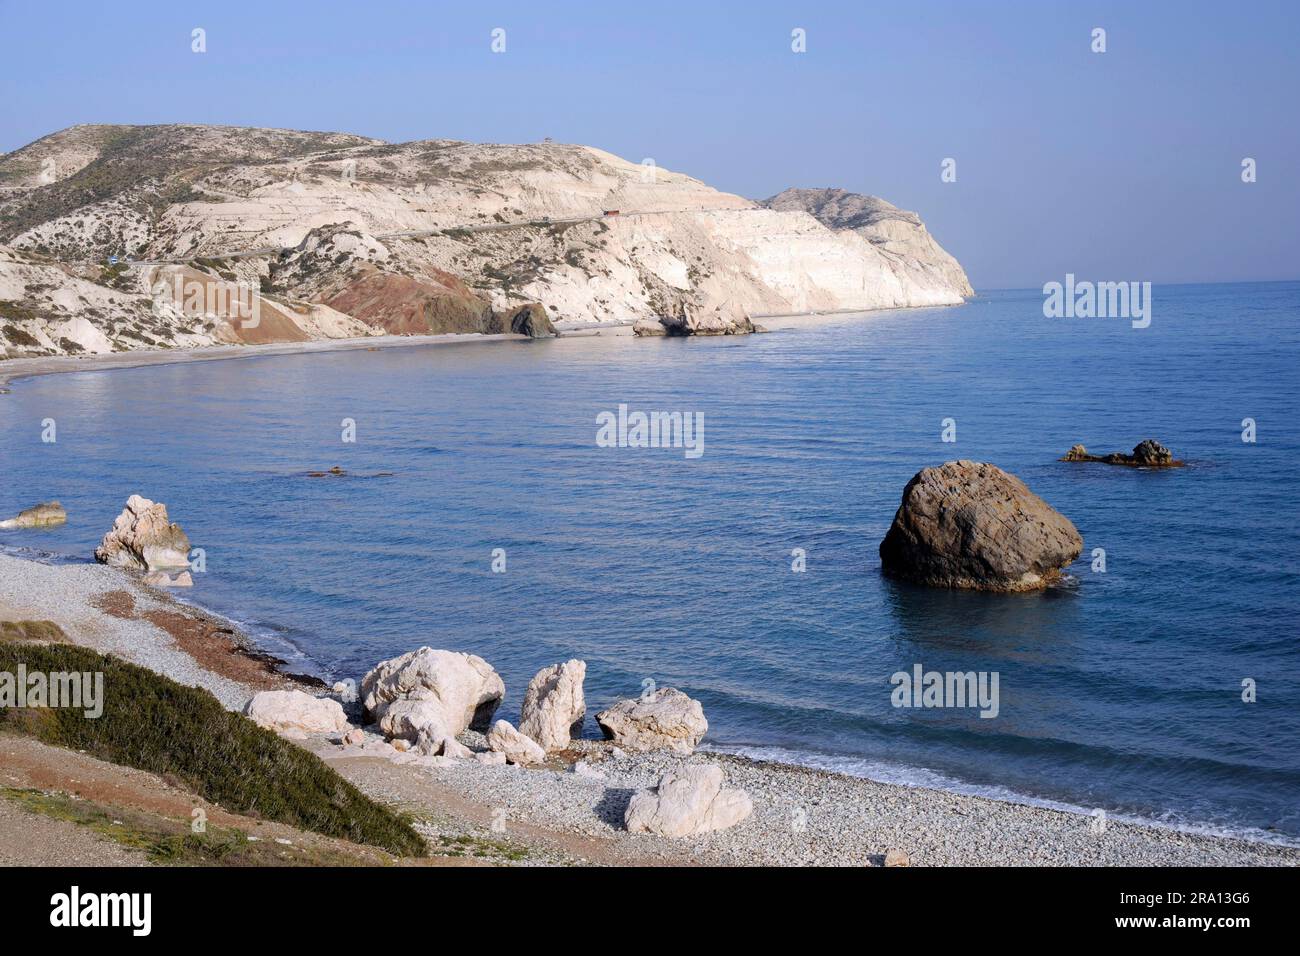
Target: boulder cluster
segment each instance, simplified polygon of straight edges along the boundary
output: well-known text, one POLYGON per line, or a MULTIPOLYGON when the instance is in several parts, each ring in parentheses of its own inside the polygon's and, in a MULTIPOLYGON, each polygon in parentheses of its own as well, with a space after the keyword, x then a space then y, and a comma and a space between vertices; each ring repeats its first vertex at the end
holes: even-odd
MULTIPOLYGON (((542 668, 528 683, 517 726, 494 716, 506 692, 503 680, 481 656, 426 647, 378 663, 361 681, 359 696, 364 721, 380 733, 395 759, 423 761, 434 767, 468 759, 484 765, 542 766, 550 759, 561 760, 585 722, 585 661, 573 659, 542 668), (456 739, 470 729, 485 732, 486 751, 475 752, 456 739)), ((729 827, 748 817, 753 807, 743 790, 724 788, 722 768, 708 764, 693 764, 664 773, 656 786, 634 794, 623 817, 629 832, 681 837, 729 827)), ((691 755, 709 728, 700 703, 675 688, 663 687, 633 699, 620 699, 595 716, 604 737, 621 751, 667 751, 682 755, 691 755)), ((365 730, 350 725, 339 701, 295 690, 259 692, 247 705, 244 713, 262 726, 297 740, 309 734, 340 734, 345 747, 365 743, 365 730)), ((606 774, 582 759, 572 764, 572 773, 598 781, 606 774)), ((347 683, 335 687, 346 700, 347 683)))

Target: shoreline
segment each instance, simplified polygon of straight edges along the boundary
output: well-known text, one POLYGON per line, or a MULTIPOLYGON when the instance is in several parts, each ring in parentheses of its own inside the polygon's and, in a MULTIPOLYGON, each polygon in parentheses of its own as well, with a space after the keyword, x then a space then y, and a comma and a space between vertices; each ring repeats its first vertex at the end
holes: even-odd
MULTIPOLYGON (((579 739, 539 768, 492 767, 400 753, 368 728, 364 746, 344 745, 337 735, 315 735, 299 742, 374 798, 417 814, 434 849, 451 834, 495 839, 494 814, 508 814, 507 836, 533 852, 533 862, 547 864, 883 865, 884 854, 895 847, 908 853, 914 865, 1300 865, 1300 844, 1121 816, 1110 816, 1100 834, 1090 813, 1022 795, 1023 801, 902 782, 884 782, 835 770, 732 752, 707 744, 688 757, 660 752, 621 754, 603 740, 579 739), (702 761, 722 765, 730 785, 744 786, 754 800, 754 816, 730 829, 681 840, 627 834, 621 827, 622 811, 634 790, 653 785, 664 770, 702 761), (605 777, 597 780, 571 772, 578 759, 594 764, 605 777)), ((288 674, 225 616, 144 584, 130 572, 91 563, 52 563, 13 553, 8 540, 0 555, 0 619, 40 619, 58 622, 72 642, 117 655, 185 683, 212 691, 227 709, 238 710, 257 690, 296 689, 319 695, 327 689, 313 679, 288 674)), ((468 730, 460 740, 473 749, 484 749, 483 736, 468 730)))
MULTIPOLYGON (((520 334, 443 333, 422 335, 384 335, 253 345, 222 345, 180 349, 146 349, 80 356, 71 355, 0 359, 0 395, 14 382, 45 375, 72 372, 90 372, 248 358, 437 345, 477 344, 514 341, 530 341, 530 337, 520 334)), ((760 316, 769 331, 783 331, 827 321, 839 321, 856 316, 864 317, 903 311, 956 308, 967 303, 962 303, 861 310, 843 310, 777 314, 760 316)), ((585 338, 603 336, 632 337, 633 322, 557 326, 557 338, 585 338)))
POLYGON ((392 335, 256 345, 206 346, 188 349, 147 349, 82 356, 54 356, 0 360, 0 390, 13 382, 44 375, 68 372, 87 372, 272 356, 395 348, 424 345, 447 345, 515 341, 529 341, 529 337, 519 334, 444 333, 433 335, 396 336, 392 335))

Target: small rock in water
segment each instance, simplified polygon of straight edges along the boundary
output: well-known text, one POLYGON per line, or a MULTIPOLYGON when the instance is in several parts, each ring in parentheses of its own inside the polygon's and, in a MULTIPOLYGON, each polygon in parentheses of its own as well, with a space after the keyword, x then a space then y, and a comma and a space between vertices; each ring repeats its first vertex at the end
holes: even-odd
POLYGON ((64 524, 67 519, 66 511, 58 501, 43 503, 22 511, 14 518, 0 521, 0 529, 47 527, 64 524))
POLYGON ((1094 462, 1135 467, 1164 468, 1184 466, 1185 462, 1174 459, 1173 454, 1159 442, 1153 439, 1145 439, 1136 446, 1131 454, 1119 453, 1111 453, 1099 456, 1088 453, 1084 445, 1076 444, 1059 460, 1071 462, 1094 462))

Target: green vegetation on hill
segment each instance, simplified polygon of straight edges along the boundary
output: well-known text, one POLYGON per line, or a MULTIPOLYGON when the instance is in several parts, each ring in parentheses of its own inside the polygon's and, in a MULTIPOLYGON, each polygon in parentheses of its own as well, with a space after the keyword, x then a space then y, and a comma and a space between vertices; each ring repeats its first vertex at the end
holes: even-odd
POLYGON ((25 733, 50 744, 83 751, 104 760, 167 776, 199 795, 236 813, 268 819, 327 835, 382 848, 399 855, 425 855, 425 843, 405 818, 371 800, 313 755, 239 715, 226 711, 209 691, 184 686, 150 670, 78 646, 0 642, 0 672, 16 673, 19 663, 29 672, 103 672, 103 714, 95 720, 86 718, 82 709, 0 709, 0 729, 25 733))

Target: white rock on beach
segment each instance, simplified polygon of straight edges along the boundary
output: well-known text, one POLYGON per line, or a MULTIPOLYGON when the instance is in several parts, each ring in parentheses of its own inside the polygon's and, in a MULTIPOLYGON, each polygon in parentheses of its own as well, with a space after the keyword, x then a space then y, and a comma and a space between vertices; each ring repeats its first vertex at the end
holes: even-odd
POLYGON ((595 716, 606 737, 622 747, 636 751, 667 749, 684 754, 692 753, 709 728, 701 704, 675 688, 663 687, 638 699, 622 699, 595 716))
POLYGON ((311 733, 323 733, 343 731, 348 727, 346 715, 338 702, 329 698, 318 698, 304 692, 295 690, 258 692, 246 705, 244 713, 258 725, 276 732, 293 736, 299 736, 311 733))
POLYGON ((450 736, 434 737, 435 730, 428 728, 422 728, 418 734, 415 748, 418 753, 428 756, 440 756, 457 759, 464 759, 472 756, 473 752, 450 736))
POLYGON ((583 685, 587 665, 583 660, 572 659, 565 662, 547 667, 538 672, 528 685, 521 710, 520 731, 538 743, 546 750, 563 749, 580 730, 586 712, 583 685))
POLYGON ((146 572, 142 582, 148 585, 158 587, 192 587, 193 581, 190 572, 186 571, 172 577, 163 570, 146 572))
POLYGON ((507 762, 506 754, 495 751, 487 751, 473 754, 475 761, 481 764, 490 766, 497 765, 505 765, 507 762))
POLYGON ((187 568, 189 562, 190 542, 180 526, 169 521, 166 505, 133 494, 94 554, 98 562, 112 566, 151 571, 161 569, 187 568))
POLYGON ((361 697, 366 714, 387 736, 415 742, 424 728, 434 740, 457 736, 471 726, 485 726, 504 695, 505 689, 500 676, 485 660, 475 655, 430 648, 426 646, 379 664, 364 677, 361 687, 361 697))
POLYGON ((584 760, 579 760, 571 767, 571 772, 577 776, 594 780, 603 780, 607 779, 607 774, 601 770, 584 760))
POLYGON ((67 519, 66 511, 58 501, 52 501, 33 506, 22 511, 14 518, 0 521, 0 529, 48 527, 64 524, 67 519))
POLYGON ((544 762, 545 754, 543 748, 508 722, 503 720, 498 720, 492 726, 487 736, 487 743, 491 750, 503 753, 509 762, 519 765, 537 764, 544 762))
POLYGON ((712 764, 693 764, 664 774, 655 789, 640 791, 633 795, 623 818, 630 833, 651 833, 668 837, 683 837, 734 826, 752 813, 752 801, 743 789, 723 788, 724 776, 722 768, 712 764))

